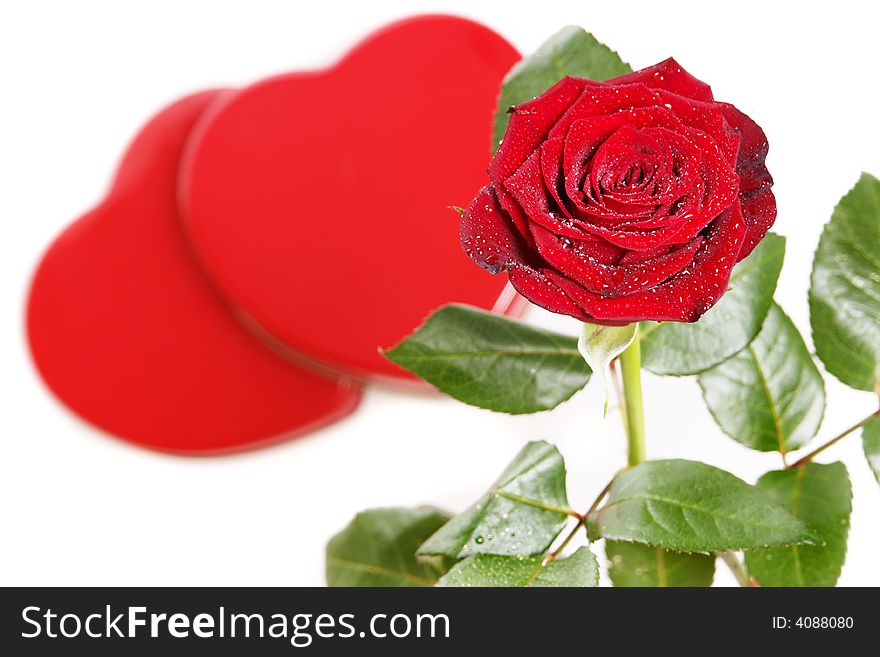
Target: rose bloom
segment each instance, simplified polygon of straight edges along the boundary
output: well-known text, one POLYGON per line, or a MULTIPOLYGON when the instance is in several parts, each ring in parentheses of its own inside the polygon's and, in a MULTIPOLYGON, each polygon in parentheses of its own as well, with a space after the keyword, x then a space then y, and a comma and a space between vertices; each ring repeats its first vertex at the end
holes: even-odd
POLYGON ((759 125, 732 105, 714 101, 711 89, 670 59, 655 66, 604 82, 567 77, 535 99, 511 108, 506 134, 488 169, 492 185, 483 188, 461 216, 461 240, 465 252, 491 274, 505 269, 513 286, 536 305, 588 322, 613 325, 645 320, 694 322, 725 293, 733 265, 750 253, 766 233, 777 215, 771 177, 764 164, 769 145, 759 125))

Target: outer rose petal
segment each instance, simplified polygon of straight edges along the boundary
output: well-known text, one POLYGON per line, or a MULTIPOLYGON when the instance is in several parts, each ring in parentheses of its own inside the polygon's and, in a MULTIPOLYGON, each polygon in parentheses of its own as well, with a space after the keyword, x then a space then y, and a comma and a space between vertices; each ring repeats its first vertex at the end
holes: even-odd
POLYGON ((460 242, 465 253, 481 267, 494 275, 513 264, 525 263, 535 260, 522 246, 520 236, 499 206, 494 188, 488 186, 481 189, 465 210, 460 223, 460 242))
POLYGON ((630 108, 620 111, 612 115, 621 119, 630 125, 639 128, 645 128, 660 127, 669 129, 675 132, 681 133, 685 130, 685 125, 671 109, 664 106, 653 106, 649 107, 630 108))
POLYGON ((649 87, 670 91, 679 95, 697 100, 710 102, 714 100, 710 86, 691 75, 672 58, 670 58, 655 65, 612 79, 607 82, 614 84, 642 83, 649 87))
POLYGON ((759 242, 763 239, 769 229, 773 224, 777 215, 777 209, 774 195, 769 184, 756 190, 749 192, 745 192, 740 195, 740 201, 747 228, 747 234, 741 251, 738 257, 739 261, 748 256, 759 242))
POLYGON ((769 149, 768 141, 762 129, 749 117, 730 104, 720 103, 724 117, 734 130, 740 135, 741 141, 736 169, 740 179, 740 199, 743 213, 748 229, 744 245, 739 256, 740 260, 748 256, 773 224, 776 217, 776 205, 775 198, 770 188, 773 182, 764 162, 769 149))
POLYGON ((520 232, 529 240, 525 214, 512 198, 503 185, 503 181, 513 174, 540 145, 551 128, 590 82, 576 78, 566 77, 541 95, 523 104, 510 108, 510 118, 503 140, 488 166, 489 175, 494 185, 501 205, 508 213, 520 232))
POLYGON ((662 321, 694 322, 716 303, 726 291, 731 271, 745 238, 746 227, 737 202, 732 207, 714 222, 694 258, 692 266, 666 283, 649 290, 631 295, 612 298, 597 297, 571 282, 566 283, 554 277, 554 281, 570 297, 580 304, 596 319, 629 322, 649 320, 662 321))
POLYGON ((579 305, 574 302, 562 289, 549 278, 547 274, 550 270, 537 270, 527 266, 512 266, 508 272, 510 281, 514 288, 527 299, 549 311, 570 316, 585 322, 594 322, 593 318, 579 305))
POLYGON ((726 120, 718 103, 705 103, 686 98, 670 92, 660 91, 663 103, 668 107, 687 125, 692 128, 696 128, 713 137, 718 146, 727 158, 731 165, 735 163, 739 149, 740 139, 737 133, 726 120))
POLYGON ((637 108, 643 108, 663 105, 662 101, 657 93, 640 84, 623 85, 617 86, 610 83, 594 83, 586 85, 576 102, 563 114, 549 132, 548 138, 554 138, 565 137, 570 127, 576 122, 584 119, 607 116, 617 112, 637 108))
POLYGON ((527 299, 553 312, 569 315, 588 322, 589 316, 556 285, 548 279, 538 264, 537 259, 522 248, 518 234, 509 223, 498 203, 492 187, 484 187, 466 209, 460 224, 461 243, 466 254, 485 270, 495 274, 507 268, 511 284, 527 299))
MULTIPOLYGON (((533 218, 537 215, 544 215, 551 221, 556 216, 551 207, 551 202, 556 206, 556 198, 549 194, 548 188, 545 183, 541 163, 542 151, 539 149, 534 152, 513 175, 506 180, 502 186, 511 203, 516 203, 526 217, 533 218)), ((528 226, 530 220, 526 219, 525 228, 528 242, 532 245, 532 238, 528 226)))
POLYGON ((621 296, 652 288, 669 279, 691 263, 695 253, 703 241, 701 237, 696 238, 686 245, 656 258, 643 262, 627 265, 601 263, 579 251, 576 244, 567 245, 547 230, 536 224, 532 224, 532 229, 539 252, 548 263, 556 270, 591 292, 605 296, 621 296))
POLYGON ((586 86, 587 81, 574 78, 565 77, 543 94, 523 104, 510 108, 510 118, 503 140, 489 165, 489 175, 496 186, 518 169, 546 138, 548 133, 586 86))
POLYGON ((765 133, 752 119, 732 105, 725 103, 719 103, 723 115, 728 123, 740 136, 740 147, 737 158, 736 169, 740 177, 740 185, 743 190, 748 191, 773 183, 765 164, 765 160, 769 150, 769 146, 765 133))

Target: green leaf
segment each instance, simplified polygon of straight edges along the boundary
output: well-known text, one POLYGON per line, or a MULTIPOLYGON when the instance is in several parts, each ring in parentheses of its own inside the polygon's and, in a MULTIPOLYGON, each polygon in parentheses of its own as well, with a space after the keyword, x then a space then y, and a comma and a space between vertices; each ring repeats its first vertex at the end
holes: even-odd
POLYGON ((555 447, 544 441, 529 442, 519 453, 490 490, 473 505, 441 528, 418 549, 420 555, 443 555, 453 558, 463 558, 474 554, 519 555, 531 555, 543 553, 563 527, 570 512, 565 489, 565 467, 562 457, 555 447))
POLYGON ((417 561, 415 553, 419 545, 448 521, 450 516, 431 508, 380 508, 359 512, 349 525, 328 542, 326 550, 326 580, 330 587, 405 587, 432 586, 445 569, 439 566, 440 561, 426 562, 417 561))
POLYGON ((817 354, 829 372, 846 384, 859 390, 874 391, 880 389, 880 180, 864 172, 857 184, 838 204, 824 230, 814 259, 809 300, 813 340, 817 354))
POLYGON ((708 553, 726 550, 746 549, 814 541, 816 536, 805 524, 763 492, 747 484, 731 474, 707 464, 683 460, 648 461, 620 474, 611 487, 606 504, 590 516, 587 526, 591 536, 657 546, 679 551, 708 553))
POLYGON ((670 322, 658 323, 642 323, 640 334, 643 367, 661 375, 687 375, 696 374, 720 363, 745 348, 757 335, 769 310, 784 257, 785 238, 769 233, 748 258, 736 265, 731 275, 728 293, 697 322, 691 324, 670 322))
POLYGON ((876 479, 880 484, 880 416, 875 416, 868 421, 865 425, 862 432, 864 452, 876 479))
POLYGON ((521 104, 546 91, 564 77, 570 76, 602 81, 630 72, 631 68, 620 59, 619 55, 598 41, 593 36, 577 26, 568 26, 553 35, 531 55, 518 62, 504 79, 495 117, 492 150, 496 150, 504 135, 508 121, 508 110, 511 106, 521 104))
POLYGON ((755 551, 746 554, 746 564, 750 574, 763 586, 831 587, 835 585, 844 562, 851 509, 851 486, 846 468, 841 462, 830 464, 811 463, 795 468, 767 473, 758 480, 757 486, 789 509, 816 531, 821 543, 815 546, 799 545, 755 551))
POLYGON ((595 557, 587 547, 581 547, 569 557, 555 559, 543 567, 544 556, 517 557, 494 555, 477 555, 461 561, 438 581, 439 587, 597 587, 599 578, 598 565, 595 557))
POLYGON ((609 564, 609 576, 615 587, 708 587, 712 585, 715 568, 715 555, 690 554, 666 550, 662 548, 634 543, 606 541, 605 548, 609 564))
POLYGON ((443 392, 465 403, 487 409, 514 414, 532 413, 553 408, 570 397, 588 383, 590 372, 579 352, 576 338, 536 328, 468 306, 453 304, 439 308, 409 337, 386 353, 386 357, 432 384, 443 392))
POLYGON ((824 381, 801 336, 790 319, 777 304, 773 303, 760 333, 743 351, 715 367, 701 373, 698 378, 707 405, 717 423, 727 435, 752 449, 785 453, 804 446, 814 437, 822 421, 825 407, 824 381))
POLYGON ((633 342, 638 328, 638 324, 630 324, 623 326, 607 326, 588 323, 584 323, 582 333, 578 341, 578 349, 591 370, 599 375, 605 391, 605 408, 607 412, 610 384, 610 362, 619 355, 633 342))

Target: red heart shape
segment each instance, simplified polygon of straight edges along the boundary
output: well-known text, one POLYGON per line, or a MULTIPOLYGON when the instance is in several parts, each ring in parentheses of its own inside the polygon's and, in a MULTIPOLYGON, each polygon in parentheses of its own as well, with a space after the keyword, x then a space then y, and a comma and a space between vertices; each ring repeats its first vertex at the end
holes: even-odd
POLYGON ((359 377, 411 381, 413 377, 382 357, 377 349, 397 343, 437 307, 454 301, 514 313, 523 307, 510 294, 499 300, 505 280, 486 276, 464 256, 459 245, 457 216, 448 206, 466 202, 483 183, 489 154, 491 123, 500 81, 520 56, 503 38, 482 25, 454 17, 430 16, 399 22, 369 37, 332 68, 320 72, 290 74, 262 81, 220 101, 195 129, 185 157, 181 179, 182 208, 192 242, 207 270, 236 306, 275 339, 310 359, 359 377))
POLYGON ((360 391, 343 380, 318 375, 290 363, 269 350, 242 327, 200 269, 188 247, 177 212, 176 182, 180 155, 193 123, 218 92, 204 92, 177 102, 158 114, 138 135, 125 156, 106 200, 66 229, 46 252, 33 280, 28 306, 27 327, 33 357, 43 378, 56 395, 76 413, 106 431, 145 446, 180 453, 224 452, 287 438, 346 415, 359 403, 360 391))

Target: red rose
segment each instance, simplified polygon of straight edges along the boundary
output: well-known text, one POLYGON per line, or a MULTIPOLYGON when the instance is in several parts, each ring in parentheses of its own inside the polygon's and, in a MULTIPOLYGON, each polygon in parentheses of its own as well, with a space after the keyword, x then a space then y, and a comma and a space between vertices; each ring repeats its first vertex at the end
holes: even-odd
POLYGON ((493 274, 506 269, 513 286, 529 300, 549 310, 593 323, 621 324, 644 320, 694 322, 725 293, 733 264, 747 256, 768 231, 777 215, 771 177, 764 164, 769 145, 761 128, 732 105, 714 101, 710 88, 671 60, 603 83, 568 77, 529 102, 513 107, 504 139, 488 168, 492 184, 482 189, 462 215, 461 244, 471 258, 493 274))

